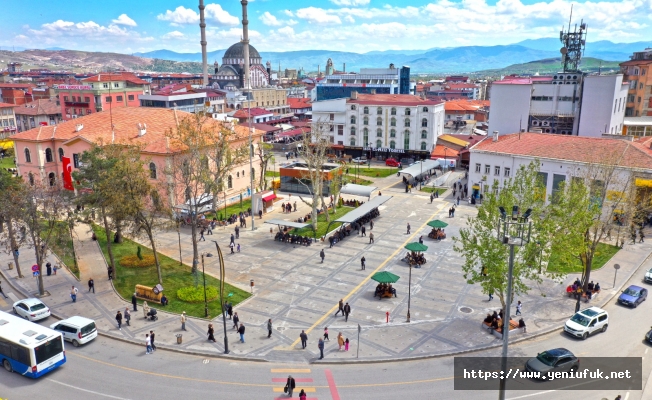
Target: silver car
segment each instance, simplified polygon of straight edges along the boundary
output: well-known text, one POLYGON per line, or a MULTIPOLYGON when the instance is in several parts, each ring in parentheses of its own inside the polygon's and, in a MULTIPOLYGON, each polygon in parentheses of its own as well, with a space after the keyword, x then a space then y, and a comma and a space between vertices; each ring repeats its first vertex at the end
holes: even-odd
POLYGON ((35 298, 29 298, 22 300, 18 301, 13 304, 13 310, 17 315, 22 317, 30 321, 35 321, 43 319, 49 317, 51 314, 50 309, 43 303, 39 300, 35 298))

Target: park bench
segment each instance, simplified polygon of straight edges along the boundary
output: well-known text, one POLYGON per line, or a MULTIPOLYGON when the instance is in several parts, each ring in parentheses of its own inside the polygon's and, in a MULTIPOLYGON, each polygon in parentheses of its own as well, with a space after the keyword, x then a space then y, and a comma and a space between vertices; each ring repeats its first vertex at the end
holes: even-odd
MULTIPOLYGON (((483 328, 488 330, 497 337, 502 338, 502 328, 495 329, 491 328, 491 324, 483 320, 481 326, 483 328)), ((510 334, 515 333, 522 332, 522 331, 518 329, 518 322, 511 319, 510 318, 509 324, 510 328, 510 334)))
MULTIPOLYGON (((592 299, 596 297, 601 291, 601 289, 596 291, 594 290, 590 293, 592 293, 592 299)), ((587 292, 582 292, 582 299, 586 301, 587 302, 589 301, 588 297, 587 292)), ((576 293, 577 292, 567 291, 566 292, 567 296, 570 297, 575 297, 576 293)))
POLYGON ((162 291, 157 290, 158 294, 154 290, 155 288, 137 284, 135 292, 137 298, 150 302, 161 303, 161 299, 163 294, 162 291))

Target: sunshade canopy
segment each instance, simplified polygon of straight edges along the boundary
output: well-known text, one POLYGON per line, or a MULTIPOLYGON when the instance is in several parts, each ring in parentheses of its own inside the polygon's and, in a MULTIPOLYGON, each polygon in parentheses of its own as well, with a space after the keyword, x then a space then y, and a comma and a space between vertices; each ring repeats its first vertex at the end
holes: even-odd
POLYGON ((440 165, 439 161, 435 160, 423 160, 418 162, 413 165, 399 171, 399 173, 403 174, 407 174, 414 177, 418 176, 422 174, 428 173, 429 170, 439 167, 440 165))
POLYGON ((427 225, 434 228, 444 228, 448 226, 448 224, 440 220, 439 220, 428 221, 427 225))
POLYGON ((303 223, 298 223, 290 221, 283 220, 277 219, 271 219, 273 220, 269 220, 265 221, 265 223, 270 224, 286 226, 296 228, 303 228, 310 225, 311 224, 303 223))
POLYGON ((361 185, 353 184, 350 183, 343 186, 340 191, 341 194, 347 194, 366 197, 370 197, 372 192, 376 190, 378 187, 373 187, 361 185))
POLYGON ((412 242, 414 243, 410 243, 405 246, 405 249, 416 252, 422 252, 427 250, 429 248, 428 247, 422 244, 417 242, 412 242))
POLYGON ((351 223, 356 221, 374 209, 378 207, 384 203, 392 198, 392 196, 377 196, 336 220, 333 222, 351 223))
POLYGON ((377 282, 382 283, 393 283, 397 282, 400 278, 400 277, 390 272, 384 271, 380 272, 377 272, 370 278, 377 282))

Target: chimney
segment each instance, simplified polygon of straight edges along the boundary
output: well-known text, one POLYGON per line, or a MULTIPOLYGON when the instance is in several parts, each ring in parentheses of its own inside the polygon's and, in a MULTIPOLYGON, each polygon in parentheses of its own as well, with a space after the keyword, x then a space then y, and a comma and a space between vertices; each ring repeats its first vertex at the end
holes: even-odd
POLYGON ((140 124, 139 122, 138 127, 139 132, 138 136, 141 137, 145 135, 146 133, 147 128, 146 124, 140 124))
POLYGON ((356 91, 352 91, 350 97, 351 100, 357 100, 358 98, 358 92, 356 91))
POLYGON ((82 130, 83 128, 83 124, 76 124, 75 131, 78 132, 82 130))
POLYGON ((497 142, 499 137, 499 132, 497 131, 493 131, 493 142, 497 142))

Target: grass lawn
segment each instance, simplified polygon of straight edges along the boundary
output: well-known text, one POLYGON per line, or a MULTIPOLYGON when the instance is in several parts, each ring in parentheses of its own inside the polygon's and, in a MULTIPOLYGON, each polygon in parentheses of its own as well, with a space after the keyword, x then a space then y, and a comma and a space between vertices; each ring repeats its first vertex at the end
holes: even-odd
POLYGON ((1 159, 0 160, 0 168, 15 168, 14 159, 14 157, 5 157, 1 159))
MULTIPOLYGON (((226 207, 226 215, 228 216, 233 214, 237 214, 242 211, 247 211, 251 206, 251 199, 243 199, 242 204, 242 208, 240 205, 240 201, 237 201, 231 205, 226 207)), ((216 211, 215 215, 219 221, 220 220, 225 218, 220 218, 220 216, 224 216, 224 207, 222 206, 216 211)), ((208 214, 207 217, 208 219, 208 214)))
MULTIPOLYGON (((326 222, 326 218, 325 214, 319 214, 318 217, 318 223, 315 237, 319 238, 323 236, 327 233, 326 230, 329 224, 326 222)), ((335 213, 330 212, 330 217, 331 221, 332 221, 341 217, 354 209, 355 208, 344 206, 336 209, 335 213)), ((304 228, 298 229, 293 229, 291 233, 297 235, 313 237, 313 229, 309 226, 304 228)), ((333 230, 339 227, 342 224, 339 222, 335 222, 330 225, 330 230, 333 230)))
POLYGON ((443 194, 446 190, 446 189, 424 186, 421 190, 422 191, 430 193, 434 193, 436 190, 439 195, 443 194))
POLYGON ((266 171, 265 175, 266 177, 275 178, 273 177, 279 178, 280 176, 278 171, 266 171))
POLYGON ((385 177, 396 174, 399 168, 386 167, 388 168, 369 168, 365 166, 360 165, 359 170, 357 165, 348 165, 343 168, 348 168, 348 173, 351 175, 357 175, 371 177, 385 177))
POLYGON ((356 184, 363 185, 367 186, 372 184, 373 182, 369 180, 366 180, 362 178, 356 179, 357 178, 353 175, 344 175, 343 178, 343 184, 351 183, 356 184))
MULTIPOLYGON (((204 303, 190 303, 179 300, 177 296, 177 290, 183 287, 194 286, 195 278, 191 273, 191 267, 184 264, 180 266, 178 261, 174 260, 159 253, 159 260, 161 264, 164 292, 169 300, 169 305, 164 307, 154 303, 147 303, 153 307, 180 314, 183 310, 191 316, 204 318, 204 303)), ((135 285, 139 284, 152 287, 158 283, 156 266, 141 268, 128 268, 120 266, 119 261, 123 256, 136 254, 139 245, 125 237, 122 244, 112 244, 112 249, 116 263, 116 277, 113 282, 116 289, 122 297, 129 301, 135 289, 135 285)), ((225 300, 235 305, 250 297, 249 293, 226 283, 225 288, 225 300), (231 292, 233 296, 227 297, 231 292)), ((95 225, 93 227, 104 255, 108 262, 109 257, 106 247, 106 237, 103 229, 95 225)), ((222 312, 219 298, 208 302, 209 314, 213 318, 222 312)), ((206 285, 216 287, 219 291, 219 280, 206 274, 206 285)), ((141 246, 142 254, 152 254, 151 249, 141 246)), ((198 284, 203 286, 203 280, 200 269, 198 284)), ((210 258, 207 260, 213 262, 217 258, 210 258)))
MULTIPOLYGON (((61 221, 57 222, 50 239, 49 247, 52 251, 68 268, 71 272, 79 278, 80 276, 80 272, 75 263, 74 256, 73 244, 69 229, 66 222, 61 221)), ((43 239, 48 232, 42 232, 43 239)), ((44 221, 44 229, 48 229, 44 221)))
MULTIPOLYGON (((619 247, 604 243, 599 243, 594 256, 592 264, 592 271, 598 270, 606 264, 620 249, 619 247)), ((582 273, 583 268, 579 260, 576 261, 569 265, 560 265, 552 255, 549 261, 548 270, 556 272, 569 273, 582 273)))

